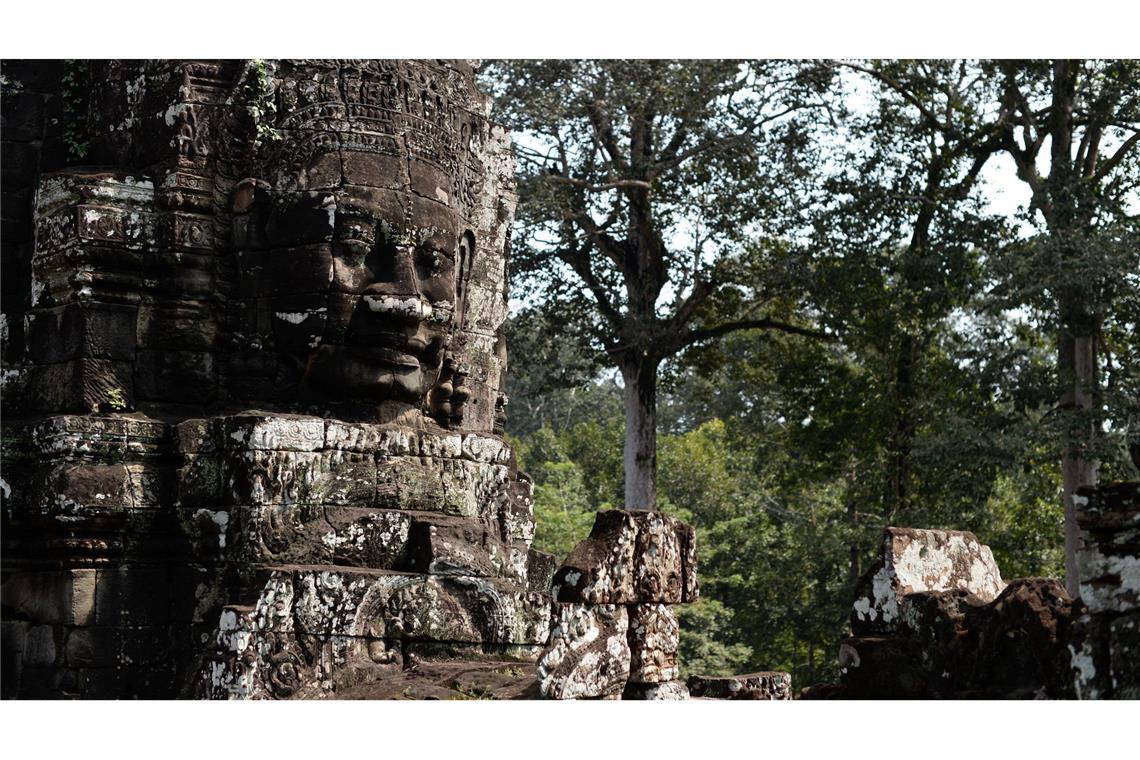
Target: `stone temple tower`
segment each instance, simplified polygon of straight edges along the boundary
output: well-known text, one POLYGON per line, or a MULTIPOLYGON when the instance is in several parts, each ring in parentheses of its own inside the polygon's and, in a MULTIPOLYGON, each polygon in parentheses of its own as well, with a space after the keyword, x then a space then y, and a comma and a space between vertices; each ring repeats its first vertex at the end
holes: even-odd
POLYGON ((532 660, 548 640, 552 559, 530 549, 534 526, 529 484, 502 438, 506 264, 515 201, 510 137, 492 121, 469 64, 460 61, 286 60, 278 61, 191 61, 5 62, 3 72, 3 689, 5 697, 357 697, 428 662, 532 660))

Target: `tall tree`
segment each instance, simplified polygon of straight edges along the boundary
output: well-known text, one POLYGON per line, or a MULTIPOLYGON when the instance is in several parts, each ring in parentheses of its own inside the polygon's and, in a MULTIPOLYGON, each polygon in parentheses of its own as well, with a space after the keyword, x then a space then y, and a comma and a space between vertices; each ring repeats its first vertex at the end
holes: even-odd
MULTIPOLYGON (((911 502, 914 439, 923 420, 922 372, 940 337, 948 333, 950 313, 963 306, 979 288, 979 251, 999 239, 1001 222, 986 212, 979 191, 980 170, 1000 147, 1001 113, 992 105, 994 90, 977 64, 966 61, 851 61, 837 65, 848 74, 848 97, 866 101, 850 120, 834 162, 840 168, 824 181, 809 247, 816 277, 812 301, 821 306, 821 317, 853 351, 865 357, 876 354, 885 378, 881 398, 890 419, 881 444, 885 452, 886 490, 881 501, 888 521, 908 513, 911 502)), ((925 408, 927 417, 938 410, 925 408)))
POLYGON ((1140 239, 1136 231, 1140 178, 1140 62, 1132 60, 1089 61, 1059 60, 1051 61, 1004 61, 993 64, 995 76, 1001 82, 1003 107, 1007 114, 1002 131, 1002 147, 1015 162, 1017 175, 1031 191, 1030 214, 1043 233, 1020 247, 1021 291, 1035 297, 1050 316, 1056 339, 1065 534, 1066 580, 1070 593, 1078 593, 1076 553, 1081 542, 1073 494, 1081 486, 1096 485, 1104 402, 1101 369, 1107 358, 1102 352, 1106 320, 1112 320, 1114 305, 1136 287, 1136 274, 1140 266, 1140 239))
POLYGON ((829 69, 819 65, 789 62, 621 60, 496 61, 484 72, 496 97, 496 116, 516 131, 521 166, 519 223, 522 230, 513 243, 514 269, 563 322, 575 322, 604 350, 623 378, 626 421, 624 455, 626 509, 656 508, 657 379, 661 363, 691 345, 743 329, 768 329, 817 335, 786 316, 791 311, 778 295, 748 285, 745 242, 764 232, 768 213, 786 200, 784 175, 803 171, 796 163, 809 157, 811 125, 828 106, 829 69))

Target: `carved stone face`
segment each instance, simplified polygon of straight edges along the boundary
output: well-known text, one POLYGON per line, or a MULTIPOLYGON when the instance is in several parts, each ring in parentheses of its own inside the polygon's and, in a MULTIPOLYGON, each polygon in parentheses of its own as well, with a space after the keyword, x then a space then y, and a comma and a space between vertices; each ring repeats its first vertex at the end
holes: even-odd
POLYGON ((305 380, 329 392, 343 392, 355 398, 419 402, 437 378, 448 342, 457 300, 457 258, 459 254, 458 214, 441 203, 393 191, 350 185, 333 192, 332 278, 328 320, 330 328, 309 362, 305 380))
MULTIPOLYGON (((239 268, 246 279, 272 280, 270 295, 256 307, 272 330, 274 349, 295 358, 301 385, 310 393, 335 400, 422 403, 439 378, 454 327, 461 319, 465 279, 469 274, 473 234, 461 229, 461 216, 450 202, 450 184, 441 173, 394 155, 333 153, 338 165, 343 158, 347 176, 340 184, 325 189, 281 191, 254 188, 256 213, 246 224, 247 251, 239 256, 239 268)), ((311 188, 329 176, 327 159, 313 162, 300 184, 311 188)), ((244 201, 239 193, 234 208, 241 211, 244 201)))

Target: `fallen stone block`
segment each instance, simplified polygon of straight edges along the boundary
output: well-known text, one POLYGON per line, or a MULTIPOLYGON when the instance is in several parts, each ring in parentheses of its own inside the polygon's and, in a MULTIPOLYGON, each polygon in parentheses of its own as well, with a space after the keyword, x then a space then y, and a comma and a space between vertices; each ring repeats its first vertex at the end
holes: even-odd
POLYGON ((691 697, 685 683, 675 680, 647 683, 631 682, 627 684, 622 696, 622 700, 649 701, 672 701, 687 700, 691 697))
POLYGON ((693 698, 755 700, 791 700, 791 677, 789 673, 778 671, 765 671, 749 674, 725 677, 691 676, 686 683, 690 694, 693 698))
POLYGON ((859 636, 893 632, 899 629, 902 614, 901 601, 909 594, 926 591, 966 590, 985 602, 993 601, 1005 586, 991 551, 970 532, 886 528, 880 558, 859 582, 851 619, 852 631, 859 636))
POLYGON ((537 663, 536 672, 540 695, 547 699, 569 699, 619 697, 624 689, 630 673, 630 653, 627 636, 629 621, 626 607, 617 605, 558 604, 557 618, 551 632, 550 643, 537 663))

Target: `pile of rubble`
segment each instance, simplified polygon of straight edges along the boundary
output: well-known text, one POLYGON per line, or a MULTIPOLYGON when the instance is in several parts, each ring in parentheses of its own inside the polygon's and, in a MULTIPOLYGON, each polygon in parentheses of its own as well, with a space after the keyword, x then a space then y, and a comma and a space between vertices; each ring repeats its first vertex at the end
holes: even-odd
POLYGON ((1072 680, 1065 646, 1074 621, 1080 613, 1081 601, 1072 599, 1056 579, 1032 578, 1004 582, 990 550, 970 532, 889 528, 885 530, 880 560, 860 580, 851 617, 852 636, 840 643, 841 682, 838 686, 808 687, 803 696, 841 698, 1062 698, 1072 694, 1072 680))

